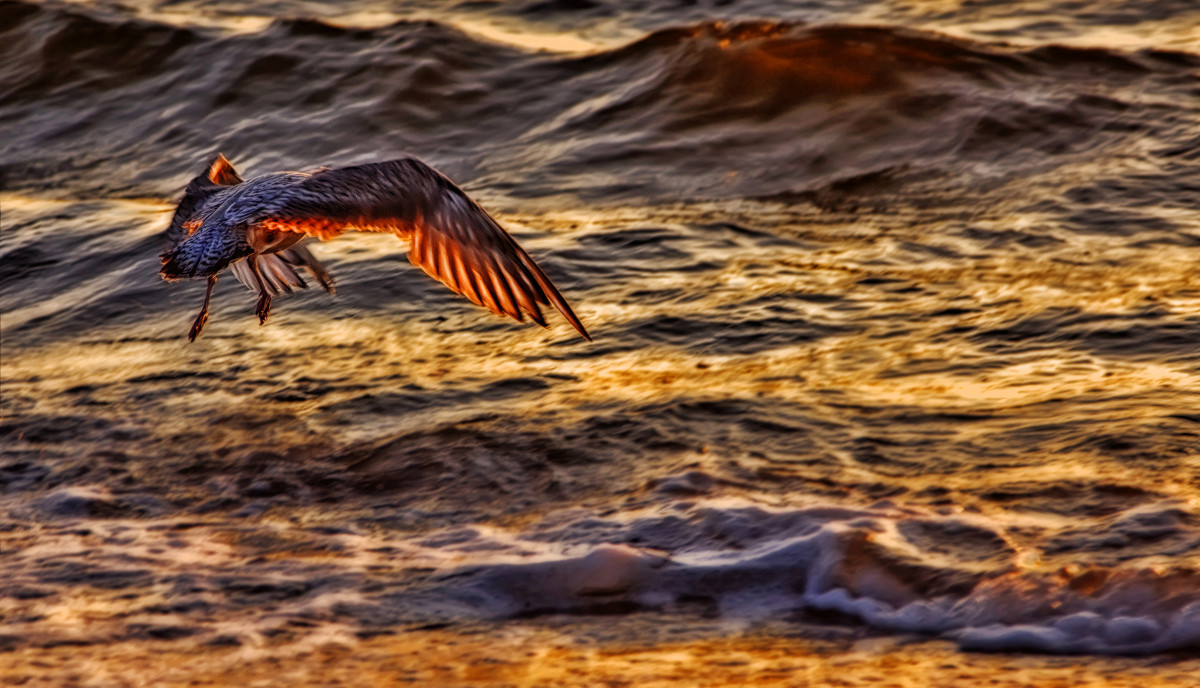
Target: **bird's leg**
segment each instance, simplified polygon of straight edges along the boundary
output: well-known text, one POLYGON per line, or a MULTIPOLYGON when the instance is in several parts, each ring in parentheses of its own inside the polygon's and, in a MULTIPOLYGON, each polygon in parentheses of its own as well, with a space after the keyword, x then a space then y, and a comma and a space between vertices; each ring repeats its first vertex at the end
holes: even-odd
POLYGON ((200 334, 208 318, 209 305, 212 291, 217 279, 217 275, 212 275, 208 278, 204 301, 201 309, 194 321, 188 333, 188 339, 190 343, 200 334))
POLYGON ((272 299, 271 295, 265 292, 261 292, 256 307, 256 313, 260 320, 260 325, 264 325, 270 310, 272 299))
POLYGON ((270 310, 272 300, 272 296, 262 275, 257 261, 254 257, 250 257, 249 264, 258 286, 259 299, 256 305, 256 313, 260 320, 260 325, 264 325, 270 310))

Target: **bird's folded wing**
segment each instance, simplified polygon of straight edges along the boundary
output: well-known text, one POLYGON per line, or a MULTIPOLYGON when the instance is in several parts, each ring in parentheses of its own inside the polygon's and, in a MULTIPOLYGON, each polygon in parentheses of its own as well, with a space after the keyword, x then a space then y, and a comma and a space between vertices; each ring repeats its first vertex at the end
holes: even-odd
POLYGON ((500 315, 507 315, 521 322, 524 312, 543 327, 546 323, 537 304, 554 305, 585 339, 591 340, 582 323, 544 272, 501 226, 457 186, 434 169, 413 158, 317 171, 292 185, 263 225, 269 228, 301 232, 327 240, 347 229, 392 232, 411 241, 409 256, 411 262, 458 293, 500 315))

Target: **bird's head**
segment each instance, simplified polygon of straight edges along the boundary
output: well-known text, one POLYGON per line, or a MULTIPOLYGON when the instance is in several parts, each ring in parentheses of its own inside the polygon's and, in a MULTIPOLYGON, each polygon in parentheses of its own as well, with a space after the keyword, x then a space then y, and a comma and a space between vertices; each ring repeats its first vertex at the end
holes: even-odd
POLYGON ((189 222, 211 197, 221 189, 241 184, 243 181, 231 164, 223 155, 218 154, 208 165, 205 171, 194 178, 189 182, 172 218, 171 224, 167 231, 167 236, 176 244, 181 237, 189 235, 194 227, 188 227, 189 222))

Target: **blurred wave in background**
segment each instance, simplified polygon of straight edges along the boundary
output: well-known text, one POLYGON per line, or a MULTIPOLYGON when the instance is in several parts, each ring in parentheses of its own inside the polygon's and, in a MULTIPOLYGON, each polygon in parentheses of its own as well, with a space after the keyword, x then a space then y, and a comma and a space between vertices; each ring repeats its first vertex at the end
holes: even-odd
POLYGON ((387 3, 135 1, 123 3, 0 2, 0 326, 3 332, 0 445, 0 675, 123 685, 140 674, 164 681, 322 681, 321 667, 344 665, 437 685, 593 682, 640 671, 603 653, 632 652, 659 669, 637 680, 707 686, 836 677, 852 685, 885 675, 994 686, 1006 664, 962 650, 1091 654, 1068 667, 1042 660, 1013 681, 1106 680, 1111 685, 1185 685, 1199 672, 1200 625, 1200 9, 1190 0, 1075 2, 838 1, 626 3, 604 0, 387 3), (156 275, 163 232, 184 185, 220 150, 246 175, 416 155, 449 174, 498 217, 547 270, 597 339, 588 345, 559 319, 546 331, 494 318, 411 268, 395 238, 355 235, 312 247, 338 279, 337 298, 312 290, 279 300, 265 328, 253 316, 253 296, 231 279, 218 283, 209 329, 191 346, 185 338, 203 283, 166 284, 156 275))

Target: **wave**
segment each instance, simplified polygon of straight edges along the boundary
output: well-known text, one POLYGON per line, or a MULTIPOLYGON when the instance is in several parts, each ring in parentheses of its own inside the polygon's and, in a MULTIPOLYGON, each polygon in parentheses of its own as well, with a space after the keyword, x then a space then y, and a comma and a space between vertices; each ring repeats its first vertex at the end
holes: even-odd
MULTIPOLYGON (((1166 63, 1199 66, 1200 58, 1183 53, 1150 50, 1134 56, 1117 51, 1049 46, 1022 51, 937 34, 884 26, 822 25, 772 21, 712 22, 659 30, 624 46, 579 58, 550 58, 578 70, 633 66, 648 58, 668 58, 664 69, 653 70, 668 99, 689 107, 685 92, 695 90, 735 109, 744 108, 754 117, 763 117, 814 98, 843 96, 892 90, 919 74, 939 73, 965 74, 994 84, 1014 72, 1033 72, 1041 65, 1101 67, 1120 72, 1147 72, 1166 63)), ((76 85, 97 89, 120 86, 130 79, 153 77, 169 67, 171 57, 195 44, 256 44, 267 57, 306 39, 316 39, 353 54, 370 42, 394 42, 403 35, 428 56, 444 58, 453 67, 467 66, 462 58, 481 49, 498 50, 513 58, 522 52, 472 38, 450 26, 433 21, 401 21, 379 28, 342 27, 305 17, 277 19, 260 32, 246 36, 230 35, 219 30, 169 24, 80 7, 33 4, 19 0, 0 3, 0 17, 6 29, 7 100, 35 97, 53 89, 76 85)), ((221 74, 226 81, 289 71, 291 60, 278 59, 274 66, 255 66, 239 59, 240 70, 221 74)))
MULTIPOLYGON (((789 613, 795 620, 833 620, 893 632, 925 634, 951 639, 966 650, 1065 653, 1134 654, 1200 649, 1200 570, 1150 567, 1075 567, 1046 572, 1023 568, 1000 532, 960 518, 899 516, 884 509, 859 510, 830 506, 772 512, 758 508, 711 508, 698 521, 704 532, 681 533, 689 527, 670 517, 608 525, 607 536, 633 531, 695 538, 704 543, 677 554, 623 544, 591 546, 576 554, 535 562, 471 568, 469 582, 457 582, 443 591, 464 604, 502 616, 692 608, 726 618, 758 618, 789 613), (921 533, 941 538, 937 552, 914 546, 921 533), (730 550, 756 533, 771 533, 744 549, 730 550), (714 540, 724 541, 721 549, 711 549, 714 540)), ((480 536, 460 533, 457 548, 479 548, 480 536)), ((600 533, 606 524, 592 520, 586 526, 600 533)))
MULTIPOLYGON (((628 614, 647 611, 739 621, 780 620, 805 626, 848 627, 860 633, 902 633, 952 640, 963 650, 1109 654, 1192 652, 1200 648, 1200 571, 1181 565, 1071 566, 1050 570, 1026 563, 1029 554, 1012 545, 999 525, 980 516, 922 514, 886 503, 861 508, 834 504, 775 509, 699 502, 687 515, 651 511, 599 516, 578 508, 555 512, 519 531, 468 524, 411 532, 405 537, 342 526, 327 528, 211 521, 209 512, 237 506, 207 504, 182 521, 162 518, 172 507, 162 499, 117 494, 95 487, 61 487, 29 503, 22 518, 41 521, 36 549, 15 556, 13 585, 25 591, 44 614, 75 599, 64 591, 87 587, 126 595, 179 574, 192 583, 171 593, 170 605, 182 611, 176 620, 196 636, 217 635, 235 616, 247 634, 292 618, 372 628, 567 615, 628 614), (56 539, 76 536, 81 518, 96 532, 120 532, 123 538, 94 549, 83 566, 72 549, 50 549, 56 539), (244 558, 270 551, 270 566, 244 567, 244 558), (212 542, 232 542, 231 548, 213 549, 212 542)), ((258 498, 288 491, 262 479, 249 487, 258 498)), ((133 610, 123 622, 135 625, 156 612, 150 608, 133 610)))
MULTIPOLYGON (((1019 64, 1015 58, 965 41, 889 27, 851 26, 813 26, 762 21, 731 24, 713 23, 660 31, 621 49, 592 59, 607 64, 666 58, 656 69, 630 70, 654 75, 652 91, 660 101, 687 115, 675 125, 696 125, 740 119, 770 119, 810 102, 898 91, 923 73, 962 74, 992 82, 1019 64)), ((623 105, 631 108, 639 103, 636 99, 623 105)))
MULTIPOLYGON (((1137 100, 1154 91, 1190 100, 1173 79, 1200 66, 1195 56, 1110 51, 1052 46, 1024 50, 894 27, 745 22, 732 24, 711 23, 660 31, 621 49, 577 60, 579 93, 585 96, 539 131, 554 142, 571 141, 552 170, 566 176, 582 168, 630 178, 631 171, 655 170, 645 178, 660 178, 686 170, 686 181, 673 189, 677 193, 808 201, 835 209, 849 198, 889 197, 897 187, 932 181, 936 193, 944 195, 947 177, 959 184, 997 183, 1061 164, 1075 155, 1135 134, 1150 132, 1160 124, 1138 108, 1137 100)), ((595 198, 639 193, 646 185, 597 185, 591 175, 578 186, 598 188, 595 198)))
POLYGON ((1169 114, 1133 113, 1129 83, 1140 93, 1189 98, 1179 76, 1195 72, 1200 62, 1191 55, 1050 47, 1021 50, 886 26, 810 25, 779 22, 702 23, 657 31, 622 47, 583 56, 537 53, 479 40, 444 23, 403 21, 371 29, 334 26, 314 19, 279 19, 255 34, 165 24, 87 9, 8 2, 0 6, 5 42, 0 52, 3 111, 13 133, 2 162, 13 189, 77 187, 120 194, 174 196, 181 181, 215 148, 266 169, 409 153, 433 157, 457 177, 479 175, 529 196, 566 192, 613 201, 634 195, 799 197, 835 205, 848 183, 857 197, 926 178, 987 169, 1009 177, 1118 136, 1144 134, 1169 114))

